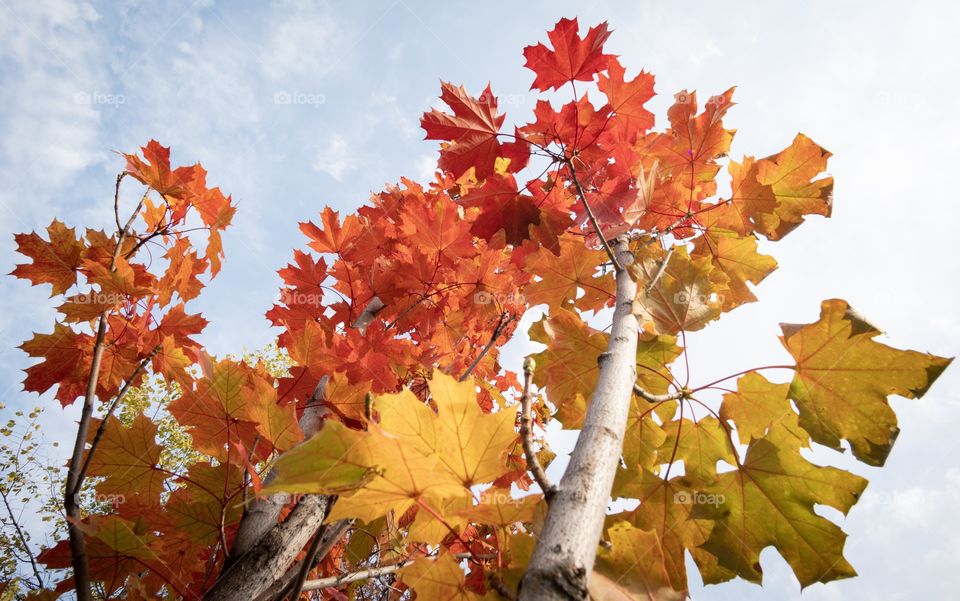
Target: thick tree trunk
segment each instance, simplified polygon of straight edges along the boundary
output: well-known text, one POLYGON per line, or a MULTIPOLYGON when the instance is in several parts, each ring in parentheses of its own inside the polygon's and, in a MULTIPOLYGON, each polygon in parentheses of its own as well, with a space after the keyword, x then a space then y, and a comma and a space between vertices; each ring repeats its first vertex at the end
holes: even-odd
MULTIPOLYGON (((276 526, 283 507, 289 502, 289 495, 277 494, 266 497, 260 497, 251 501, 246 508, 230 550, 230 558, 224 564, 223 571, 227 570, 237 559, 246 553, 272 528, 276 526)), ((304 433, 304 439, 307 439, 319 430, 323 420, 317 403, 323 398, 327 379, 323 377, 308 401, 300 422, 301 429, 304 433)), ((271 471, 264 480, 264 485, 269 484, 276 475, 271 471)))
MULTIPOLYGON (((330 508, 333 498, 317 495, 304 495, 285 522, 278 523, 282 508, 288 503, 288 495, 280 494, 253 500, 246 509, 233 542, 229 559, 225 561, 219 579, 204 596, 204 601, 248 601, 259 597, 268 591, 283 587, 294 575, 289 571, 297 555, 324 520, 330 508)), ((306 440, 322 427, 324 409, 318 404, 325 394, 327 377, 323 377, 317 385, 300 420, 300 426, 306 440)), ((378 298, 374 296, 352 325, 362 332, 385 306, 378 298)), ((275 477, 272 472, 264 479, 267 483, 275 477)))
MULTIPOLYGON (((615 474, 620 458, 632 392, 636 379, 636 353, 638 338, 638 322, 631 310, 638 286, 625 268, 616 273, 616 301, 611 333, 606 352, 600 356, 600 374, 588 408, 583 427, 557 491, 551 500, 547 516, 534 553, 521 584, 519 601, 578 601, 586 598, 588 579, 593 567, 615 474)), ((633 262, 625 240, 619 239, 614 248, 621 265, 626 266, 633 262)))
POLYGON ((248 601, 256 599, 276 581, 284 577, 297 555, 317 531, 327 514, 330 504, 330 497, 309 494, 296 506, 285 521, 271 529, 257 544, 244 555, 236 560, 204 596, 204 601, 248 601))
MULTIPOLYGON (((235 601, 247 601, 256 597, 286 574, 299 552, 329 511, 329 498, 318 495, 304 495, 286 521, 278 524, 282 509, 289 503, 289 495, 279 494, 252 500, 245 510, 232 545, 230 557, 225 561, 219 579, 203 599, 229 599, 235 601), (251 579, 251 565, 261 565, 261 554, 274 554, 286 563, 273 563, 269 571, 253 577, 262 582, 262 588, 255 594, 241 581, 251 579), (295 534, 286 525, 294 515, 295 511, 303 523, 316 523, 312 530, 295 534)), ((300 426, 306 439, 318 431, 323 422, 322 409, 319 404, 325 393, 327 378, 322 378, 308 401, 307 406, 300 420, 300 426)), ((271 471, 264 480, 268 484, 276 475, 271 471)))

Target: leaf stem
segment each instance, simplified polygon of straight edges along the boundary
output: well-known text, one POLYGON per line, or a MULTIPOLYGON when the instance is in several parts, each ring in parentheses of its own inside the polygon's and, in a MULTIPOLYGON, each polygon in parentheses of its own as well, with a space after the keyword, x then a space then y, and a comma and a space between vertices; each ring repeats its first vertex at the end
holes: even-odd
POLYGON ((748 369, 721 378, 707 384, 692 389, 690 393, 695 393, 712 387, 715 385, 730 379, 746 374, 768 369, 783 369, 796 370, 796 365, 772 365, 770 366, 765 366, 748 369))

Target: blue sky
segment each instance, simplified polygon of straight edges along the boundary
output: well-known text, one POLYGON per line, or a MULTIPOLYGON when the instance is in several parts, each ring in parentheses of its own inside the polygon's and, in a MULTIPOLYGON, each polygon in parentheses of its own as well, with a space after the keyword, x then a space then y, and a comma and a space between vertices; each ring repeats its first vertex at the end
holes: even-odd
MULTIPOLYGON (((432 171, 437 144, 423 141, 417 118, 437 100, 440 79, 464 84, 476 95, 489 80, 509 123, 526 121, 533 108, 532 73, 523 68, 522 47, 537 42, 560 16, 578 16, 583 27, 606 19, 615 31, 606 49, 619 55, 631 74, 643 68, 656 74, 658 96, 651 102, 660 126, 673 92, 686 87, 708 96, 739 85, 727 122, 739 131, 731 154, 765 156, 785 147, 800 130, 836 154, 829 167, 836 180, 834 218, 812 220, 770 250, 781 266, 758 290, 761 303, 739 309, 689 342, 695 382, 785 357, 776 338, 779 322, 814 322, 822 298, 842 297, 888 333, 890 344, 947 355, 956 354, 960 325, 955 309, 960 291, 955 229, 960 213, 948 180, 960 150, 960 120, 952 104, 960 91, 955 64, 960 5, 943 2, 767 2, 754 4, 638 2, 326 2, 140 2, 82 3, 59 0, 0 0, 0 244, 4 274, 16 264, 12 233, 42 228, 55 216, 74 226, 109 227, 113 179, 123 164, 113 151, 132 151, 152 137, 173 148, 175 163, 204 162, 210 181, 235 196, 240 211, 225 238, 225 271, 194 306, 212 322, 201 339, 214 354, 261 347, 275 335, 264 318, 280 282, 275 273, 303 243, 296 223, 315 218, 324 205, 351 212, 385 184, 405 175, 424 180, 432 171)), ((702 589, 693 579, 696 599, 881 599, 948 598, 956 594, 945 575, 957 571, 960 542, 960 436, 960 375, 952 368, 922 401, 894 401, 903 430, 884 470, 853 466, 872 483, 846 521, 848 557, 862 577, 801 592, 784 562, 770 549, 761 556, 767 579, 764 589, 742 583, 702 589)), ((53 401, 18 392, 27 357, 14 347, 37 331, 50 331, 55 314, 46 291, 8 277, 0 278, 0 400, 13 408, 47 404, 47 438, 69 441, 76 407, 62 412, 53 401)), ((847 457, 818 451, 816 459, 852 467, 847 457)), ((510 346, 517 357, 529 348, 519 339, 510 346)))

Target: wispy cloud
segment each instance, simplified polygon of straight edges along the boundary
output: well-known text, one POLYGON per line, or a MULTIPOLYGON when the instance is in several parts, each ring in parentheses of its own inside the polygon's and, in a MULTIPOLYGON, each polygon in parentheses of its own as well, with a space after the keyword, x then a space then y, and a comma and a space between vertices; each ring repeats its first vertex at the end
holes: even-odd
POLYGON ((328 137, 325 146, 321 148, 313 165, 314 170, 325 173, 337 181, 341 181, 345 174, 357 168, 357 161, 355 157, 350 151, 343 136, 338 134, 333 134, 328 137))

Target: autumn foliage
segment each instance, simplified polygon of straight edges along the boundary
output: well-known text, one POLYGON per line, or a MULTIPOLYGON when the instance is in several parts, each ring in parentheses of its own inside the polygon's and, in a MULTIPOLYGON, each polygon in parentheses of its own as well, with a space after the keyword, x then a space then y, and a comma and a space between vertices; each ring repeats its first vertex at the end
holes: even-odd
MULTIPOLYGON (((880 332, 840 300, 824 300, 817 323, 782 326, 782 356, 718 382, 701 382, 686 368, 684 336, 757 299, 754 290, 778 265, 764 250, 812 216, 830 216, 834 181, 825 173, 830 153, 802 133, 773 156, 727 158, 734 132, 722 121, 733 103, 733 88, 707 98, 681 90, 659 129, 645 103, 654 96, 654 75, 641 71, 629 77, 619 58, 602 48, 611 33, 604 22, 581 35, 576 20, 562 19, 541 43, 523 50, 539 96, 530 122, 509 127, 490 86, 476 94, 443 82, 440 99, 450 108, 422 115, 426 138, 440 142, 438 170, 430 183, 402 179, 350 215, 324 208, 315 221, 299 224, 307 242, 279 272, 285 284, 279 301, 266 314, 290 363, 288 374, 275 378, 265 365, 208 355, 197 340, 208 321, 187 307, 222 266, 222 237, 234 216, 232 199, 208 185, 201 165, 172 168, 168 149, 153 140, 127 159, 116 186, 142 185, 142 199, 133 211, 115 205, 117 232, 81 231, 54 220, 45 232, 16 235, 19 252, 28 258, 12 275, 52 288, 60 315, 49 333, 39 333, 20 347, 37 362, 25 370, 24 390, 41 394, 53 389, 58 402, 108 408, 149 373, 177 384, 181 393, 167 408, 204 457, 178 473, 162 470, 156 424, 144 414, 125 427, 116 417, 91 418, 70 471, 95 479, 96 492, 124 499, 110 510, 71 520, 85 546, 90 578, 106 598, 201 598, 219 578, 252 499, 288 493, 283 517, 306 495, 337 495, 325 522, 349 521, 343 535, 309 572, 311 581, 377 567, 396 566, 373 579, 318 584, 331 599, 355 596, 359 587, 394 586, 394 598, 411 588, 419 599, 494 598, 516 592, 548 505, 532 478, 518 431, 518 402, 525 385, 520 365, 502 365, 500 352, 528 310, 543 309, 527 334, 538 346, 530 373, 538 461, 546 465, 553 457, 541 435, 550 420, 571 431, 581 427, 608 340, 604 326, 614 299, 613 239, 630 245, 629 271, 639 287, 633 306, 642 328, 636 354, 637 380, 612 498, 639 499, 636 509, 609 515, 590 586, 596 599, 644 598, 687 590, 684 555, 691 554, 705 583, 761 579, 760 552, 773 545, 805 586, 855 575, 842 553, 846 534, 814 505, 850 511, 867 484, 861 476, 812 463, 800 452, 814 444, 851 452, 868 465, 883 465, 898 432, 888 396, 920 397, 950 361, 875 341, 880 332)), ((66 539, 36 558, 47 570, 70 569, 76 555, 66 539)), ((32 598, 52 598, 75 587, 67 570, 55 593, 34 591, 32 598)))

